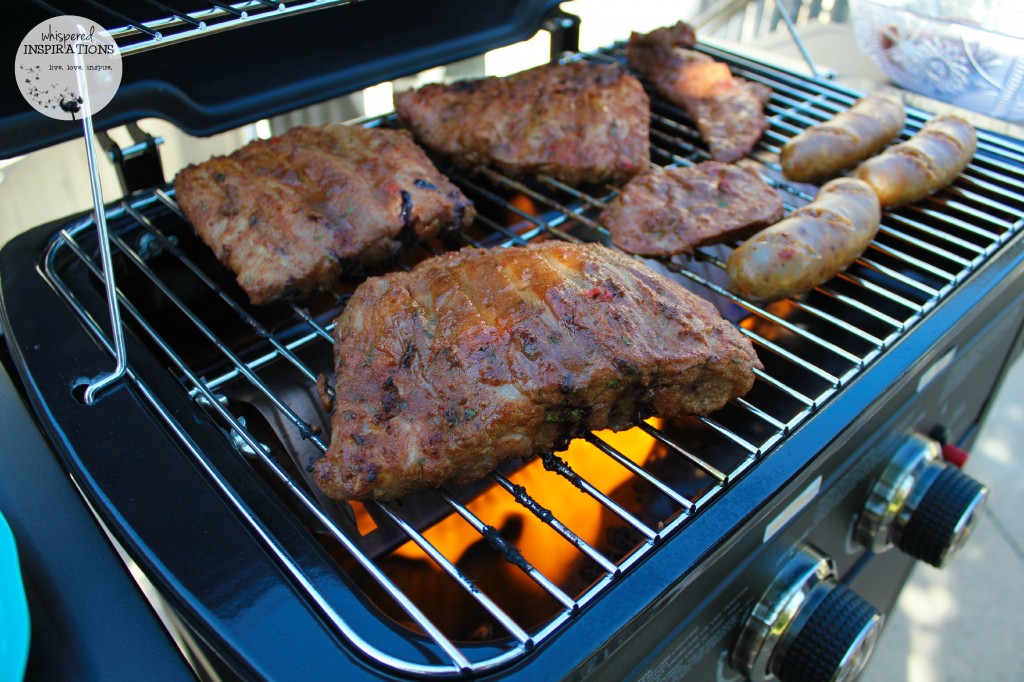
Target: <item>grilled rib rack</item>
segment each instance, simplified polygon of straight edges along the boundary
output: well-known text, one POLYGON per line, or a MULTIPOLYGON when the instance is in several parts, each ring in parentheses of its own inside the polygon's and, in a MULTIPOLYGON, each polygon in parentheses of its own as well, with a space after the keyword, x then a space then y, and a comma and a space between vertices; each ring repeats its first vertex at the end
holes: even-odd
MULTIPOLYGON (((844 273, 803 297, 763 307, 734 296, 722 286, 722 265, 730 246, 700 249, 695 259, 657 262, 660 267, 715 302, 752 340, 764 366, 751 393, 708 417, 642 424, 625 440, 609 433, 590 434, 567 453, 542 453, 531 463, 503 467, 482 484, 426 492, 396 503, 339 504, 326 499, 310 484, 309 465, 326 449, 328 416, 316 403, 316 377, 331 370, 331 327, 355 281, 311 300, 252 310, 230 277, 193 235, 169 189, 134 196, 108 209, 121 300, 136 359, 141 348, 172 376, 157 388, 131 365, 127 382, 259 543, 334 634, 386 671, 431 676, 483 673, 513 663, 563 630, 579 613, 723 498, 740 479, 903 337, 951 292, 1022 230, 1024 147, 982 131, 977 156, 953 187, 915 205, 884 214, 881 231, 862 258, 844 273), (474 603, 471 633, 454 629, 399 568, 412 564, 474 603), (516 540, 527 532, 493 513, 495 499, 507 501, 523 525, 555 535, 576 571, 556 577, 538 567, 544 558, 516 540), (244 484, 191 435, 194 416, 174 407, 186 395, 257 481, 244 484), (286 507, 317 548, 297 550, 273 511, 286 507), (588 538, 565 517, 578 505, 600 519, 600 531, 588 538), (510 581, 493 588, 486 579, 495 562, 472 563, 469 551, 498 560, 510 581), (455 524, 477 541, 454 550, 438 529, 455 524), (519 601, 543 602, 524 616, 516 610, 519 601), (180 394, 168 398, 167 384, 180 394)), ((572 188, 548 177, 522 182, 488 171, 472 176, 449 172, 478 207, 479 218, 456 244, 433 244, 434 251, 465 245, 499 247, 548 238, 609 241, 595 217, 617 191, 611 187, 572 188)), ((771 85, 770 128, 753 154, 764 177, 783 194, 788 210, 812 199, 814 188, 783 181, 776 161, 779 148, 789 137, 851 105, 857 93, 702 45, 710 56, 729 63, 734 74, 771 85)), ((43 276, 65 299, 100 345, 113 349, 105 329, 94 224, 88 217, 64 228, 53 238, 42 263, 43 276)), ((652 94, 652 159, 659 165, 687 165, 709 158, 686 114, 652 94)), ((621 44, 581 58, 599 61, 623 61, 621 44)), ((903 137, 919 130, 925 116, 911 110, 903 137)), ((403 260, 403 268, 428 254, 421 251, 403 260)))

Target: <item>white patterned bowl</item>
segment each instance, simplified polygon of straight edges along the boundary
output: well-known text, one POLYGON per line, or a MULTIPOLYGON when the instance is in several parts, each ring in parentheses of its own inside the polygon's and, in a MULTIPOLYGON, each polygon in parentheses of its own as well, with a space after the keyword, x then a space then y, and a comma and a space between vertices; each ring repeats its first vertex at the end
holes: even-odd
POLYGON ((1024 122, 1024 0, 851 0, 854 27, 859 45, 895 83, 909 90, 1008 121, 1024 122))

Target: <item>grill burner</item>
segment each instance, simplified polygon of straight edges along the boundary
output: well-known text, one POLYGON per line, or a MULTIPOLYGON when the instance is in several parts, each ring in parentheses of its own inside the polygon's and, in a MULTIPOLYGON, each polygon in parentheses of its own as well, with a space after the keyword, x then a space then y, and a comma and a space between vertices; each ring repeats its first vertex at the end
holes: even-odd
MULTIPOLYGON (((728 246, 699 249, 696 258, 656 264, 717 304, 752 340, 765 367, 751 392, 713 415, 664 424, 655 419, 623 434, 596 433, 574 442, 568 451, 505 466, 481 483, 424 492, 398 502, 341 504, 324 498, 311 482, 310 465, 325 450, 329 420, 316 399, 316 375, 331 371, 331 326, 356 281, 302 302, 250 310, 241 291, 192 234, 169 190, 136 195, 109 210, 121 302, 130 328, 164 362, 179 383, 335 560, 338 569, 390 618, 408 628, 425 643, 418 655, 388 650, 388 638, 354 628, 341 608, 268 532, 249 498, 235 489, 198 450, 189 447, 197 463, 338 633, 376 662, 394 670, 435 675, 485 671, 509 663, 560 631, 575 615, 730 490, 734 483, 887 349, 1022 228, 1024 148, 982 132, 977 156, 956 185, 938 196, 884 216, 881 231, 864 256, 844 274, 801 298, 760 307, 732 295, 721 285, 728 246), (534 534, 556 542, 534 546, 534 534)), ((616 192, 615 187, 572 188, 548 177, 522 183, 487 170, 479 176, 453 176, 480 211, 476 224, 460 238, 465 244, 493 248, 548 238, 609 241, 595 217, 616 192)), ((771 126, 753 156, 768 182, 781 191, 788 210, 810 201, 815 189, 783 180, 775 158, 785 140, 853 103, 857 94, 705 46, 700 49, 731 66, 734 74, 769 84, 775 92, 768 108, 771 126)), ((60 232, 45 257, 44 272, 101 342, 109 347, 94 289, 103 285, 92 222, 88 218, 60 232)), ((652 94, 652 159, 661 165, 689 165, 709 157, 686 114, 652 94)), ((176 417, 130 368, 130 375, 162 420, 188 444, 176 417)), ((600 61, 623 61, 620 45, 582 58, 600 61)), ((924 117, 911 111, 904 137, 920 129, 924 117)), ((403 259, 404 268, 429 254, 422 250, 403 259)), ((432 244, 435 253, 461 244, 432 244)))

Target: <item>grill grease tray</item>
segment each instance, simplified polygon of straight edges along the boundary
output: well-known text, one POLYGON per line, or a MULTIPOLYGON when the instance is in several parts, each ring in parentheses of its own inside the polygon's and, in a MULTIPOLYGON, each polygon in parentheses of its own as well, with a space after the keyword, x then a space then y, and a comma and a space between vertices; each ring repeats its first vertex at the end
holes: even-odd
MULTIPOLYGON (((622 434, 596 433, 575 441, 566 453, 541 453, 527 464, 511 463, 474 486, 427 491, 394 503, 342 504, 327 500, 309 483, 309 465, 326 449, 329 419, 316 399, 316 376, 331 371, 331 328, 356 281, 305 301, 251 310, 231 278, 192 234, 169 190, 137 196, 109 209, 120 298, 130 328, 166 365, 186 390, 336 560, 337 567, 385 613, 427 644, 420 658, 399 655, 359 635, 345 617, 269 536, 262 536, 285 570, 338 633, 369 658, 392 670, 435 676, 492 670, 518 658, 568 624, 577 613, 688 523, 900 337, 1021 228, 1023 148, 981 132, 977 157, 953 187, 910 207, 884 214, 881 232, 860 260, 839 277, 796 299, 759 307, 725 289, 722 267, 732 245, 700 249, 696 258, 659 261, 652 264, 711 300, 752 340, 764 366, 751 393, 712 415, 669 423, 654 419, 622 434), (442 608, 421 598, 430 592, 441 596, 442 608), (450 619, 445 602, 459 604, 450 619)), ((525 183, 489 171, 473 176, 455 175, 455 180, 478 206, 479 219, 460 239, 464 245, 499 247, 549 238, 607 241, 607 232, 595 221, 601 207, 615 195, 615 187, 572 188, 545 176, 525 183)), ((782 193, 788 210, 810 201, 815 188, 783 181, 776 161, 779 148, 789 137, 851 105, 857 94, 705 47, 707 53, 730 64, 735 74, 770 85, 775 93, 768 107, 771 126, 753 155, 764 177, 782 193)), ((101 286, 93 223, 88 219, 66 228, 52 243, 43 271, 103 343, 110 345, 94 320, 104 316, 83 304, 76 289, 88 277, 101 286)), ((709 158, 686 114, 654 96, 652 100, 652 160, 661 165, 687 165, 709 158)), ((210 472, 228 498, 245 518, 249 504, 210 472)), ((623 59, 622 45, 579 58, 607 61, 623 59)), ((460 244, 436 244, 403 260, 403 268, 428 254, 460 244)), ((911 111, 904 136, 919 130, 924 116, 911 111)), ((155 411, 162 411, 158 396, 150 396, 155 411)))

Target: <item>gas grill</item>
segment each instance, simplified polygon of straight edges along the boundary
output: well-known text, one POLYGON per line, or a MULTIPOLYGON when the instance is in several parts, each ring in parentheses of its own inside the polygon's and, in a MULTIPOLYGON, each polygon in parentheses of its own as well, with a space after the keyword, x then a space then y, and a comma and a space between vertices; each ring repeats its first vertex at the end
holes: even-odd
MULTIPOLYGON (((853 267, 806 295, 762 307, 727 291, 722 264, 734 245, 700 248, 694 257, 648 262, 710 300, 751 340, 764 365, 751 392, 712 415, 676 420, 651 419, 629 431, 591 433, 560 452, 502 465, 481 482, 416 493, 396 502, 335 502, 317 490, 310 471, 329 443, 330 418, 317 395, 317 378, 332 371, 331 328, 359 279, 301 300, 254 308, 184 219, 171 186, 141 188, 105 208, 121 324, 111 326, 96 215, 77 216, 35 229, 8 243, 0 257, 7 364, 49 445, 33 447, 59 462, 173 639, 185 669, 204 679, 223 677, 386 679, 423 677, 669 679, 818 679, 859 670, 916 557, 939 565, 967 538, 986 491, 942 459, 956 446, 968 447, 1008 362, 1020 352, 1024 283, 1024 144, 980 130, 978 154, 955 185, 912 206, 885 213, 879 235, 853 267), (112 367, 122 342, 127 360, 124 375, 93 397, 86 389, 112 367)), ((462 173, 437 161, 477 206, 478 220, 465 232, 406 253, 396 268, 460 246, 497 248, 549 239, 610 242, 596 216, 619 190, 611 186, 570 187, 548 176, 519 181, 490 170, 462 173)), ((788 138, 850 106, 860 93, 702 43, 698 49, 774 91, 767 109, 771 126, 749 161, 783 196, 787 211, 811 201, 816 188, 785 181, 776 159, 788 138)), ((116 35, 129 53, 160 54, 167 41, 199 37, 205 28, 255 18, 290 34, 334 22, 369 21, 395 3, 366 1, 306 14, 316 3, 241 3, 153 22, 129 21, 116 35)), ((709 157, 687 114, 652 91, 651 162, 663 166, 691 165, 709 157)), ((435 56, 462 57, 483 44, 461 35, 460 42, 407 50, 389 67, 371 59, 332 87, 335 94, 434 63, 435 56)), ((228 111, 212 122, 191 111, 162 112, 188 130, 207 132, 283 111, 275 94, 254 111, 228 111)), ((551 3, 534 2, 507 14, 532 30, 546 18, 571 48, 572 22, 551 3)), ((589 54, 563 53, 558 58, 624 63, 622 43, 589 54)), ((498 16, 503 32, 490 46, 525 37, 525 27, 498 16)), ((54 606, 26 566, 30 597, 41 609, 54 606)), ((122 123, 139 110, 116 102, 107 123, 122 123)), ((910 109, 903 139, 920 129, 928 115, 910 109)), ((193 43, 207 46, 257 29, 244 29, 193 43)), ((63 131, 40 133, 33 145, 53 143, 63 131)), ((397 126, 392 115, 358 125, 397 126)))

